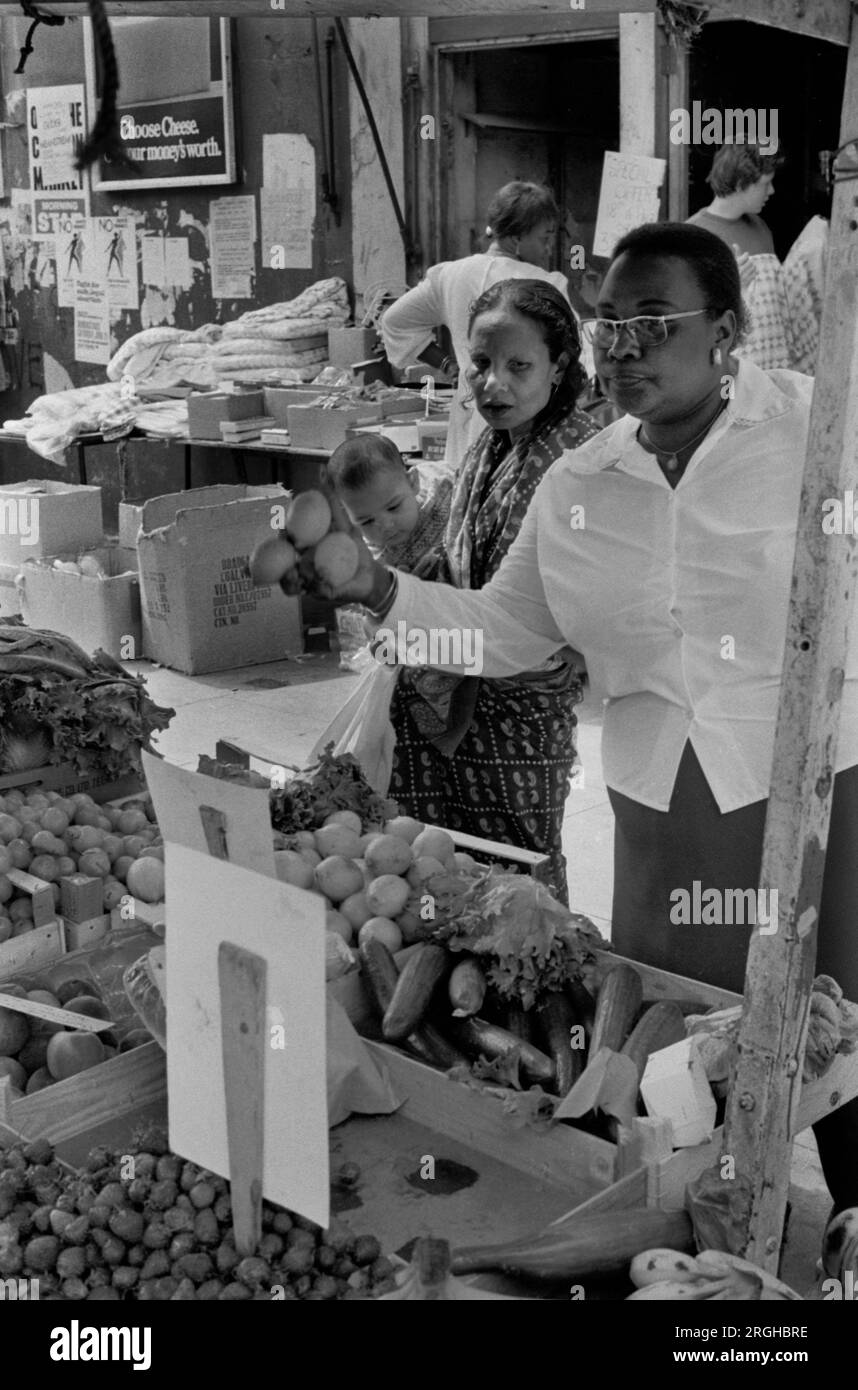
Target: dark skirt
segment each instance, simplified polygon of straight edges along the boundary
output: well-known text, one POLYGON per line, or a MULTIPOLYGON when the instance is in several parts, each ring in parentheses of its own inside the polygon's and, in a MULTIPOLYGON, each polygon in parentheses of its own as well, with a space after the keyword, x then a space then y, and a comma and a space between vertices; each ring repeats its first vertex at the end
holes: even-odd
MULTIPOLYGON (((748 942, 753 925, 681 925, 670 920, 678 900, 670 894, 684 888, 693 902, 696 879, 699 902, 704 889, 757 889, 761 864, 767 800, 725 814, 721 813, 689 742, 683 753, 668 812, 656 811, 608 789, 616 819, 612 940, 619 953, 652 965, 742 993, 748 942)), ((836 774, 818 926, 816 972, 832 975, 849 999, 858 1000, 858 944, 855 939, 858 910, 858 766, 836 774)), ((813 1126, 819 1152, 835 1211, 858 1205, 858 1100, 852 1100, 813 1126)))
POLYGON ((467 730, 452 756, 445 756, 418 728, 412 713, 421 696, 401 678, 391 701, 390 717, 397 737, 389 793, 406 813, 430 823, 549 855, 550 885, 561 902, 568 903, 565 859, 561 847, 562 824, 575 754, 576 704, 579 698, 578 686, 564 693, 546 693, 523 684, 480 679, 476 704, 467 730))
MULTIPOLYGON (((741 890, 758 888, 767 800, 722 815, 691 746, 685 745, 668 813, 654 810, 610 789, 609 796, 616 817, 612 940, 620 953, 655 966, 741 993, 751 925, 684 925, 670 919, 678 915, 676 890, 685 890, 693 902, 695 880, 704 889, 741 890)), ((858 999, 858 952, 855 933, 858 904, 858 766, 836 774, 818 933, 817 972, 833 975, 849 998, 858 999)))

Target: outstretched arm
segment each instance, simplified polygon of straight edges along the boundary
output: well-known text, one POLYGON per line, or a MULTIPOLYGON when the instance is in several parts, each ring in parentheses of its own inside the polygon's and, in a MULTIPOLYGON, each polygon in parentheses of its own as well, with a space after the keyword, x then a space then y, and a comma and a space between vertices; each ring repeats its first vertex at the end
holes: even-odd
MULTIPOLYGON (((396 639, 404 636, 406 643, 418 633, 459 634, 460 651, 481 655, 479 671, 472 660, 456 664, 439 662, 439 669, 492 678, 511 676, 533 668, 567 642, 547 603, 538 564, 537 541, 539 510, 539 489, 525 516, 519 535, 490 583, 481 590, 461 590, 449 585, 430 582, 391 570, 374 559, 335 498, 330 499, 337 527, 350 532, 359 551, 359 568, 353 579, 337 590, 327 585, 316 586, 316 591, 337 603, 359 602, 378 613, 376 636, 384 641, 388 652, 396 639), (398 592, 391 596, 391 579, 396 574, 398 592)), ((441 638, 428 650, 455 651, 457 644, 441 638)))

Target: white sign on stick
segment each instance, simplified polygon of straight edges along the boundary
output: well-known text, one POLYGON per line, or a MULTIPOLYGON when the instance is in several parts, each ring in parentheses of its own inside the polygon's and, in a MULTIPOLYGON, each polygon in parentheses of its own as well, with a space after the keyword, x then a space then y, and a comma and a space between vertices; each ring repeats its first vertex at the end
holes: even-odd
POLYGON ((659 192, 665 176, 666 160, 659 158, 605 151, 604 161, 592 255, 609 256, 618 240, 635 227, 658 219, 660 200, 659 192))
POLYGON ((169 905, 166 945, 169 1135, 174 1150, 224 1176, 230 1172, 218 964, 220 943, 229 942, 265 961, 263 1196, 326 1226, 329 1220, 329 1150, 326 1041, 325 899, 281 882, 275 877, 268 793, 180 769, 144 752, 144 769, 165 843, 166 894, 169 905), (214 857, 211 845, 228 858, 214 857))
POLYGON ((166 844, 180 844, 201 854, 210 853, 199 810, 201 802, 222 813, 228 822, 229 830, 225 847, 226 856, 232 864, 275 878, 273 841, 267 792, 225 780, 203 776, 190 770, 177 767, 144 751, 142 756, 147 784, 156 809, 159 828, 166 844))
POLYGON ((230 1172, 217 949, 226 940, 265 960, 267 968, 264 1080, 264 1131, 263 1196, 326 1227, 329 1222, 329 1147, 326 1062, 325 915, 322 897, 175 844, 166 844, 166 892, 169 908, 167 935, 167 1058, 169 1135, 172 1148, 198 1164, 224 1175, 230 1172))

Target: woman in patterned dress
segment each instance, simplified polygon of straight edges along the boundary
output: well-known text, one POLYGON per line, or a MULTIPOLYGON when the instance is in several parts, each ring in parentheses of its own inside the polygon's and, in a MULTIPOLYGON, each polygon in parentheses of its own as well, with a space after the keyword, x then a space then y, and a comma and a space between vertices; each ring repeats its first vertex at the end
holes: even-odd
MULTIPOLYGON (((561 849, 561 827, 575 754, 575 705, 581 698, 581 678, 568 648, 534 670, 510 679, 465 678, 427 669, 403 668, 390 708, 397 739, 390 790, 405 812, 428 822, 548 854, 552 888, 567 902, 565 861, 561 849)), ((514 541, 537 486, 555 459, 599 432, 575 401, 586 379, 579 363, 580 341, 571 307, 552 285, 532 279, 512 279, 493 285, 473 303, 469 321, 469 384, 477 409, 488 426, 468 451, 457 479, 444 543, 413 570, 418 576, 477 590, 488 583, 514 541)))

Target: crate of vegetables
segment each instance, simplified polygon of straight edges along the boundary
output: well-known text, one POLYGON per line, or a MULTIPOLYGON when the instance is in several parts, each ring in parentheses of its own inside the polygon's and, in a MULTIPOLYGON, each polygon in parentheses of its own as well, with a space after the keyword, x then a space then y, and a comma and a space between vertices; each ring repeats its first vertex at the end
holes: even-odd
POLYGON ((129 966, 158 942, 158 937, 136 925, 112 932, 94 944, 0 980, 0 1131, 57 1142, 96 1130, 100 1125, 158 1102, 166 1104, 165 1058, 162 1050, 141 1025, 124 988, 123 978, 129 966), (98 1032, 74 1026, 83 1016, 111 1024, 98 1032), (17 1004, 45 1006, 38 1012, 23 1012, 17 1004))
POLYGON ((0 624, 0 801, 15 791, 53 792, 64 797, 88 795, 101 802, 135 794, 143 788, 139 750, 150 747, 153 733, 166 727, 174 711, 157 706, 148 696, 143 678, 133 675, 101 650, 90 656, 69 639, 52 632, 29 629, 10 619, 0 624))

